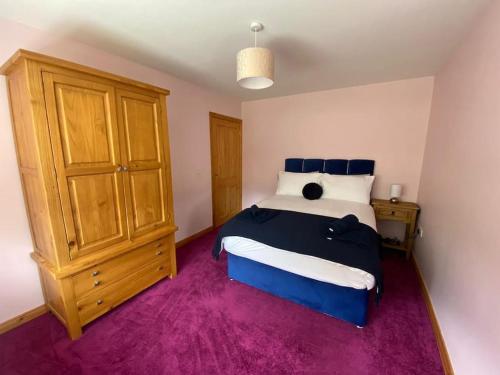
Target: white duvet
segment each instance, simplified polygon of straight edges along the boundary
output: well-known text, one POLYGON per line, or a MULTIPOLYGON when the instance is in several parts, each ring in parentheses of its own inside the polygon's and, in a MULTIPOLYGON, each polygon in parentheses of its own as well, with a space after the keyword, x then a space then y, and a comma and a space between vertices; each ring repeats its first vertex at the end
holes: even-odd
MULTIPOLYGON (((362 270, 312 256, 300 254, 272 247, 256 241, 242 237, 235 236, 223 237, 222 244, 223 248, 232 254, 306 277, 320 281, 358 289, 372 289, 375 283, 374 276, 362 270)), ((360 221, 376 230, 375 216, 372 207, 368 204, 328 199, 310 200, 297 196, 276 195, 256 204, 260 207, 287 210, 340 218, 350 213, 356 215, 360 221)))

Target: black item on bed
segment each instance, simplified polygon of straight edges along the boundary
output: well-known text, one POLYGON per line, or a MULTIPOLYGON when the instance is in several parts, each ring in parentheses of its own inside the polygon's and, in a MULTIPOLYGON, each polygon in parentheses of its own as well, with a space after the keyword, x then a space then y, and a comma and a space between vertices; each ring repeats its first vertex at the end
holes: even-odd
POLYGON ((307 183, 303 188, 302 193, 303 197, 309 200, 315 200, 319 199, 322 195, 323 193, 323 189, 321 185, 313 182, 309 183, 307 183))
POLYGON ((336 219, 331 221, 327 223, 326 230, 326 237, 330 240, 335 237, 342 235, 350 231, 357 230, 360 224, 358 219, 354 214, 349 214, 340 219, 336 219))
POLYGON ((217 260, 222 249, 222 238, 230 236, 238 236, 253 240, 276 248, 316 257, 363 270, 373 275, 376 281, 377 299, 381 296, 383 287, 382 272, 379 255, 379 237, 375 230, 364 224, 358 222, 358 228, 344 233, 329 240, 325 237, 325 226, 329 223, 340 220, 330 217, 291 211, 267 209, 264 210, 279 212, 276 215, 264 222, 257 222, 254 216, 255 208, 249 208, 244 210, 227 222, 219 231, 212 253, 217 260))
POLYGON ((252 205, 250 208, 251 216, 254 221, 260 224, 264 223, 278 215, 281 211, 280 210, 276 210, 264 208, 260 208, 256 205, 252 205))

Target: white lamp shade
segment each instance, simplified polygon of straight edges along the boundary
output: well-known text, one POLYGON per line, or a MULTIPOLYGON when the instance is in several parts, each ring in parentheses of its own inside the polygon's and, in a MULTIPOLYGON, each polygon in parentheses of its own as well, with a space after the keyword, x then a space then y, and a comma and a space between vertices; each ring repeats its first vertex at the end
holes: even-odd
POLYGON ((392 184, 390 188, 390 198, 399 198, 401 197, 402 189, 402 185, 398 184, 392 184))
POLYGON ((274 82, 274 59, 271 51, 266 48, 252 47, 241 50, 237 55, 237 81, 241 87, 249 89, 263 89, 272 86, 274 82))

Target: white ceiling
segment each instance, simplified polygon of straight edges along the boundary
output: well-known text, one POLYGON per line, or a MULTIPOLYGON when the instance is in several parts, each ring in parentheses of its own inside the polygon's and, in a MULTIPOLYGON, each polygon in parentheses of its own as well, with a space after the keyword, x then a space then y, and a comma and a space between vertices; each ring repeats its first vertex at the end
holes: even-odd
POLYGON ((436 73, 475 17, 490 0, 230 0, 46 0, 0 0, 1 17, 17 21, 40 29, 53 31, 193 82, 247 100, 430 75, 436 73), (253 36, 249 29, 250 21, 261 21, 266 28, 259 34, 259 45, 271 48, 275 55, 275 85, 269 89, 253 91, 240 88, 236 83, 235 58, 237 51, 253 44, 253 36))

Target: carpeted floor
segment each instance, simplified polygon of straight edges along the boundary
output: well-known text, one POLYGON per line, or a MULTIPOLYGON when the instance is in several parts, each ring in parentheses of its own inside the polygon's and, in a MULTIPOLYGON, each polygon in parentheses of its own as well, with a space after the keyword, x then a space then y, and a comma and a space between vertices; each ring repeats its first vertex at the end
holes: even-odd
POLYGON ((215 233, 211 233, 178 250, 179 275, 176 279, 163 281, 86 327, 81 338, 73 342, 67 338, 65 330, 53 316, 46 314, 14 330, 0 336, 0 374, 149 374, 368 374, 442 374, 438 350, 413 266, 402 257, 391 255, 384 260, 385 293, 379 307, 371 306, 369 324, 362 330, 349 324, 270 295, 227 278, 225 258, 218 262, 211 260, 210 250, 215 238, 215 233))

